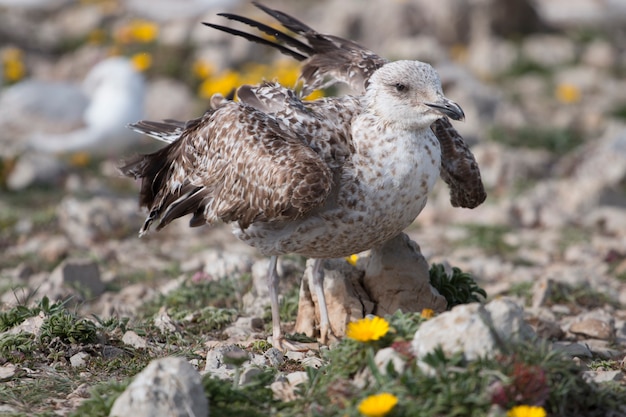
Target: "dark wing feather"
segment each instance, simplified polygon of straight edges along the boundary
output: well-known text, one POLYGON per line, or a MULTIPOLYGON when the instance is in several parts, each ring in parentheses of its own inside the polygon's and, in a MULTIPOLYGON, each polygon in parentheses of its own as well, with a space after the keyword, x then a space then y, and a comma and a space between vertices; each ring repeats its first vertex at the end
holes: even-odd
POLYGON ((483 203, 487 196, 482 181, 479 168, 474 156, 460 135, 447 118, 441 119, 432 124, 431 128, 438 139, 440 143, 442 155, 441 162, 441 170, 440 174, 442 178, 448 185, 450 189, 451 199, 451 204, 455 207, 474 208, 483 203))
MULTIPOLYGON (((155 153, 138 157, 121 168, 125 175, 141 179, 140 205, 147 207, 150 212, 139 234, 145 233, 154 221, 160 220, 158 230, 177 218, 192 213, 191 226, 219 221, 239 223, 243 229, 256 221, 288 220, 301 217, 323 204, 332 186, 332 171, 315 151, 294 134, 281 128, 275 119, 247 105, 230 102, 213 111, 207 113, 200 123, 192 123, 176 141, 155 153)), ((154 124, 142 122, 136 125, 154 128, 154 124)), ((169 130, 179 129, 179 123, 172 123, 169 130)))
POLYGON ((338 37, 319 33, 302 22, 283 12, 269 8, 257 3, 253 4, 280 22, 283 27, 303 37, 305 42, 260 22, 241 16, 229 13, 219 14, 222 16, 258 29, 264 33, 275 37, 276 42, 237 30, 218 25, 208 23, 204 24, 237 36, 241 36, 250 41, 273 47, 283 53, 303 62, 300 78, 303 84, 301 95, 306 96, 316 89, 325 88, 337 82, 343 82, 359 93, 363 93, 369 78, 374 71, 388 62, 373 52, 352 41, 338 37), (283 43, 295 49, 287 48, 283 43))

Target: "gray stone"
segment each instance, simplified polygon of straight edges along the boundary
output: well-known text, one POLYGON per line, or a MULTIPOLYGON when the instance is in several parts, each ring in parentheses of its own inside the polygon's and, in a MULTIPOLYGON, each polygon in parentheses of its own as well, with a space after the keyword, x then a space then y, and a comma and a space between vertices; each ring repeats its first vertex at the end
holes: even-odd
POLYGON ((8 334, 16 334, 27 333, 35 335, 39 335, 39 333, 45 319, 45 313, 41 312, 36 316, 30 317, 26 319, 21 323, 19 325, 15 326, 7 331, 8 334))
POLYGON ((591 358, 592 354, 588 347, 583 344, 574 342, 575 343, 564 341, 559 341, 552 344, 553 349, 560 351, 567 355, 572 357, 587 358, 591 358))
POLYGON ((264 355, 267 359, 269 363, 270 366, 277 367, 282 364, 284 363, 284 354, 279 349, 272 347, 266 351, 264 355))
POLYGON ((142 222, 143 215, 137 208, 137 203, 135 199, 127 198, 95 197, 88 200, 80 200, 73 197, 66 197, 60 203, 57 210, 60 228, 73 243, 83 246, 89 246, 96 242, 107 240, 116 237, 132 234, 138 229, 142 222))
POLYGON ((244 385, 252 383, 258 375, 262 374, 262 370, 260 368, 254 367, 249 367, 245 369, 244 369, 240 377, 239 384, 243 386, 244 385))
POLYGON ((612 371, 587 371, 583 372, 582 376, 585 381, 599 384, 609 382, 619 382, 624 380, 624 373, 620 370, 614 370, 612 371))
POLYGON ((405 312, 418 312, 427 307, 439 313, 446 309, 447 301, 430 285, 429 266, 420 251, 420 247, 405 234, 402 233, 380 246, 373 248, 370 253, 363 280, 363 285, 370 298, 375 304, 374 314, 381 316, 392 314, 398 310, 405 312))
POLYGON ((147 341, 142 337, 132 330, 127 330, 124 334, 122 338, 122 342, 137 349, 144 349, 148 347, 147 341))
POLYGON ((13 364, 9 363, 0 366, 0 381, 6 381, 10 380, 17 374, 18 370, 17 366, 13 364))
POLYGON ((87 364, 88 359, 92 356, 91 355, 85 352, 79 352, 74 355, 70 357, 70 363, 72 367, 76 368, 81 367, 85 367, 87 364))
POLYGON ((413 352, 419 359, 432 352, 436 347, 441 347, 446 354, 453 354, 461 351, 466 359, 471 360, 486 356, 491 357, 497 353, 502 342, 513 343, 533 339, 534 333, 528 324, 524 322, 522 309, 512 301, 502 297, 484 305, 476 303, 456 306, 450 311, 442 313, 422 324, 416 333, 412 345, 413 352))
POLYGON ((115 402, 109 415, 119 417, 132 416, 136 417, 151 416, 194 417, 209 415, 209 408, 208 401, 204 393, 201 377, 198 373, 185 359, 177 357, 167 357, 152 361, 143 371, 136 376, 134 380, 115 402))
POLYGON ((587 339, 583 342, 595 357, 599 357, 605 359, 614 359, 620 355, 620 351, 616 349, 613 343, 609 341, 605 340, 595 339, 587 339))
POLYGON ((221 374, 217 376, 225 375, 228 376, 232 374, 232 372, 222 372, 225 370, 232 371, 237 367, 232 359, 240 358, 242 363, 250 359, 249 354, 239 347, 233 344, 229 344, 225 345, 220 345, 215 347, 207 352, 205 368, 204 371, 214 374, 221 374))
POLYGON ((587 337, 606 340, 611 340, 614 336, 614 330, 611 324, 605 321, 593 318, 587 318, 580 321, 572 323, 569 329, 570 332, 587 337))
POLYGON ((172 319, 170 315, 169 315, 165 306, 163 306, 156 315, 154 319, 154 325, 163 333, 169 333, 180 332, 180 327, 178 323, 172 319))
POLYGON ((51 274, 50 281, 54 286, 70 288, 78 291, 84 296, 88 298, 93 298, 101 295, 104 291, 104 285, 101 279, 100 271, 97 263, 87 259, 69 259, 61 263, 51 274))

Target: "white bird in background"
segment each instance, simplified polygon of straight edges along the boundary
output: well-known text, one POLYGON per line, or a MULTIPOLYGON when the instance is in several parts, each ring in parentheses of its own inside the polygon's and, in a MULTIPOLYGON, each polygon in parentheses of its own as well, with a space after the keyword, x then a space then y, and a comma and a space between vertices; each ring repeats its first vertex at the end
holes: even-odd
POLYGON ((35 80, 26 80, 4 90, 0 96, 0 156, 15 157, 26 151, 33 151, 51 154, 62 154, 83 151, 93 155, 109 155, 136 145, 140 139, 140 135, 133 133, 129 134, 126 125, 142 117, 145 92, 145 83, 143 75, 134 68, 129 59, 121 57, 111 57, 95 65, 85 78, 82 86, 65 83, 51 83, 35 80))
POLYGON ((125 149, 137 144, 140 138, 138 135, 129 135, 125 126, 143 115, 143 106, 145 91, 144 77, 136 70, 128 59, 120 57, 115 57, 103 61, 95 66, 86 77, 83 84, 83 90, 89 99, 89 104, 84 110, 83 116, 84 128, 61 134, 36 133, 32 136, 29 142, 30 147, 38 151, 50 153, 64 153, 80 151, 86 151, 92 154, 105 155, 125 149))

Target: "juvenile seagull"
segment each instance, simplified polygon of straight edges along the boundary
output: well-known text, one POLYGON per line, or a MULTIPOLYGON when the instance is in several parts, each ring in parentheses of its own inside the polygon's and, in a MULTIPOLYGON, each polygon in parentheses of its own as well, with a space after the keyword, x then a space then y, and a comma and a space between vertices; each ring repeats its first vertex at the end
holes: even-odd
POLYGON ((444 96, 438 75, 430 65, 417 61, 389 62, 351 41, 319 33, 289 15, 255 3, 257 7, 275 18, 287 29, 302 37, 302 41, 254 20, 231 14, 221 15, 254 27, 275 37, 279 43, 219 25, 206 25, 273 47, 303 62, 298 91, 268 82, 255 86, 244 85, 237 90, 239 103, 214 95, 211 109, 200 118, 184 123, 172 121, 158 122, 141 121, 130 127, 171 144, 155 153, 141 156, 120 168, 125 175, 142 179, 139 203, 149 209, 149 214, 140 232, 141 236, 158 220, 157 230, 179 217, 192 213, 190 227, 221 222, 232 223, 235 236, 271 257, 268 279, 271 303, 274 347, 286 347, 279 319, 277 256, 294 252, 314 259, 313 285, 320 307, 320 340, 326 344, 331 332, 323 288, 322 259, 343 257, 372 248, 394 237, 411 224, 424 207, 428 195, 440 174, 451 188, 452 204, 473 208, 486 199, 480 174, 473 156, 447 118, 462 120, 465 116, 460 106, 444 96), (357 94, 307 101, 301 99, 310 92, 335 82, 347 82, 357 94))

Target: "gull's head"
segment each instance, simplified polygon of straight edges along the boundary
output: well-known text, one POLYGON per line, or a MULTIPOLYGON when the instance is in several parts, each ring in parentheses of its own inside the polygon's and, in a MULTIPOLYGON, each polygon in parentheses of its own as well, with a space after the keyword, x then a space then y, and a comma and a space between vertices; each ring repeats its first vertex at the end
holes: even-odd
POLYGON ((429 127, 435 121, 446 116, 455 120, 464 120, 464 114, 459 105, 444 96, 439 76, 432 66, 423 62, 403 60, 387 63, 371 75, 365 96, 370 110, 374 112, 387 123, 410 129, 416 129, 429 127))

